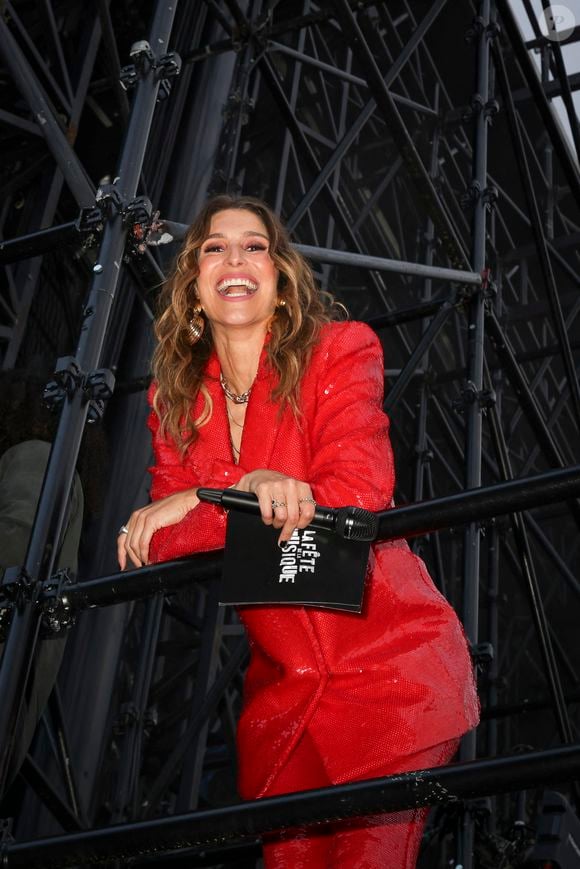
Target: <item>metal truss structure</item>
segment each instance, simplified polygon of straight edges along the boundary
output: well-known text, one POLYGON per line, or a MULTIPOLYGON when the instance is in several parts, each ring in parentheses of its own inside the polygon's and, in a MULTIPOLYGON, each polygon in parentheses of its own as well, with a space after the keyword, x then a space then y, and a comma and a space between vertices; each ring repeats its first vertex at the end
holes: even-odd
MULTIPOLYGON (((507 867, 542 859, 570 860, 563 843, 544 846, 538 815, 544 784, 551 782, 569 799, 544 795, 544 815, 557 810, 575 830, 578 774, 578 687, 580 390, 576 363, 580 336, 580 133, 572 96, 579 77, 566 74, 562 35, 539 28, 541 7, 523 2, 537 36, 525 44, 510 1, 308 0, 94 0, 5 0, 0 17, 0 134, 3 157, 0 172, 0 346, 3 382, 44 378, 58 425, 26 557, 5 575, 0 598, 0 624, 5 640, 0 672, 0 817, 7 819, 1 848, 4 866, 131 865, 257 865, 260 834, 284 826, 405 804, 410 778, 339 799, 331 790, 307 799, 235 808, 235 725, 248 649, 233 610, 218 607, 219 553, 116 576, 114 544, 117 528, 147 496, 146 390, 155 292, 186 225, 209 194, 225 191, 262 196, 282 215, 325 288, 380 334, 385 350, 386 403, 398 465, 397 505, 388 534, 408 534, 441 590, 461 614, 478 671, 484 721, 463 743, 459 766, 418 798, 440 805, 428 830, 421 866, 507 867), (77 578, 55 568, 85 423, 100 425, 108 459, 88 442, 90 475, 103 478, 99 506, 86 517, 77 578), (46 647, 67 632, 63 664, 25 761, 13 782, 9 770, 33 679, 56 679, 45 667, 46 647), (560 98, 571 134, 565 134, 553 103, 560 98), (457 493, 481 487, 488 505, 457 493), (431 500, 420 515, 402 505, 431 500), (455 800, 443 798, 441 781, 449 781, 455 800)), ((564 41, 580 41, 578 27, 564 41)))

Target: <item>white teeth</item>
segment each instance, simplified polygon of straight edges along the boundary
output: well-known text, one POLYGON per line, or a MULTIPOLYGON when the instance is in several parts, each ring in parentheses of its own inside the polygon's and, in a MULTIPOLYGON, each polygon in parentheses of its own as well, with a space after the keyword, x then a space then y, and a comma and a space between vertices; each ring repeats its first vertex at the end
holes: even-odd
POLYGON ((248 290, 251 293, 257 291, 258 285, 249 279, 240 277, 241 278, 230 278, 222 280, 217 286, 217 291, 221 294, 226 294, 230 296, 243 296, 248 294, 248 290), (228 293, 229 287, 247 287, 246 292, 238 293, 228 293))

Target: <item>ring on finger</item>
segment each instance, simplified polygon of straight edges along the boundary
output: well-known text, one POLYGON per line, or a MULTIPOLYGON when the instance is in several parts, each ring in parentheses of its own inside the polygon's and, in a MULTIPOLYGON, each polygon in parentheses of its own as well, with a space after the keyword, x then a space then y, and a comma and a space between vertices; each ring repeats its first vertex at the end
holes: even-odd
POLYGON ((311 497, 303 497, 305 498, 300 498, 298 501, 299 505, 301 503, 309 503, 315 506, 316 506, 316 500, 311 497))
POLYGON ((280 501, 278 501, 274 499, 273 498, 271 503, 274 510, 281 507, 287 507, 286 502, 280 501))
POLYGON ((129 534, 129 529, 124 525, 122 525, 119 530, 118 532, 118 536, 125 534, 129 534))

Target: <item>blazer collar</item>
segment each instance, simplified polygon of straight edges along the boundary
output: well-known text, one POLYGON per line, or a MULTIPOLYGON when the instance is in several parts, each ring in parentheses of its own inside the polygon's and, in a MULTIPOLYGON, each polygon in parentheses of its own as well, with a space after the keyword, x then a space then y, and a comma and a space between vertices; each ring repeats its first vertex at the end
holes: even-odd
MULTIPOLYGON (((270 395, 276 383, 276 375, 272 370, 268 361, 266 347, 269 337, 268 335, 260 357, 256 378, 252 386, 247 408, 242 438, 239 465, 247 471, 269 467, 280 425, 278 404, 271 401, 270 395)), ((226 405, 227 400, 219 382, 220 366, 217 354, 214 350, 206 366, 206 383, 213 400, 213 418, 211 423, 220 434, 219 443, 220 458, 225 457, 233 461, 226 405)))

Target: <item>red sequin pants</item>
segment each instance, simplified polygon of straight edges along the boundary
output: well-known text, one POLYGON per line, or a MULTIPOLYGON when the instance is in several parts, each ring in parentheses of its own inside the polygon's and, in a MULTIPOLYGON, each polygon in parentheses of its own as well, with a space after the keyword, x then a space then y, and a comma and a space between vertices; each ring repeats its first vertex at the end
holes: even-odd
MULTIPOLYGON (((414 869, 428 812, 427 808, 374 816, 357 821, 356 825, 334 824, 327 825, 323 834, 311 835, 294 831, 291 839, 280 839, 264 844, 264 869, 414 869)), ((449 762, 457 749, 459 740, 454 739, 401 759, 395 768, 380 773, 386 775, 443 765, 449 762)), ((283 770, 275 785, 278 793, 300 790, 299 774, 300 762, 308 764, 309 778, 312 774, 312 764, 322 764, 317 753, 306 737, 302 739, 294 754, 291 774, 283 770)), ((321 767, 321 780, 324 780, 324 771, 321 767)))

